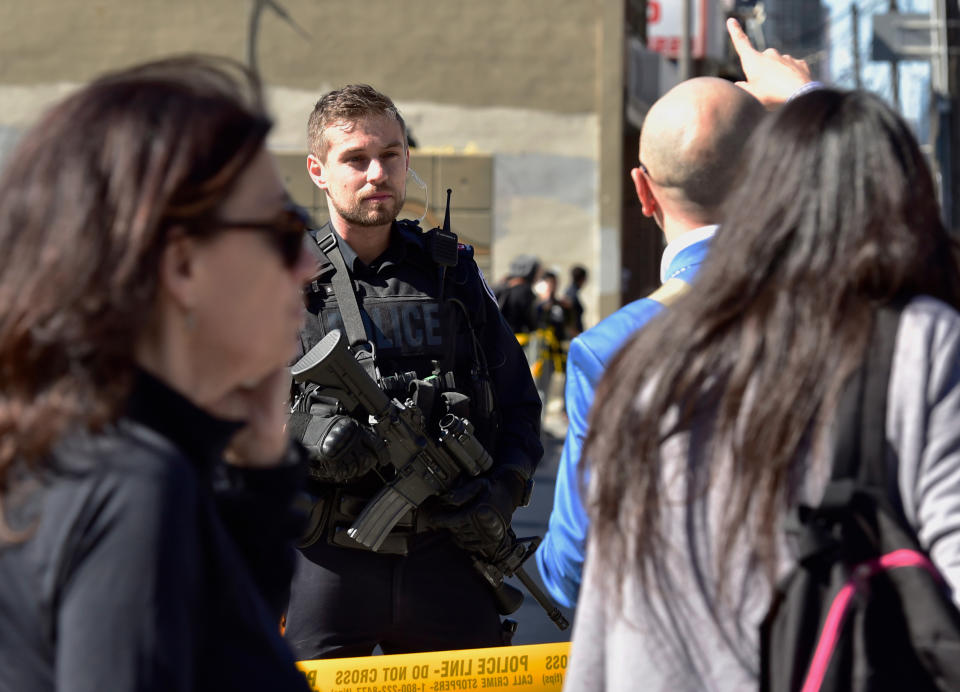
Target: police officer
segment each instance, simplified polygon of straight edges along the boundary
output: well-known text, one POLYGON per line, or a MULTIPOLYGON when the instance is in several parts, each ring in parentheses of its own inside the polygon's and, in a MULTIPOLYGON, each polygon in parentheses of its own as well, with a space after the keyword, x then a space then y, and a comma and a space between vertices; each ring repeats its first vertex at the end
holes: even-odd
POLYGON ((366 341, 356 352, 389 395, 402 401, 410 395, 411 381, 437 385, 417 400, 431 426, 443 413, 442 394, 451 391, 468 397, 464 412, 494 460, 491 469, 405 515, 375 553, 352 541, 344 530, 390 477, 383 443, 368 426, 364 413, 349 410, 330 392, 300 390, 290 428, 313 452, 311 491, 317 498, 312 529, 301 548, 286 619, 286 636, 299 659, 369 655, 378 644, 387 653, 495 646, 505 642, 493 592, 473 566, 471 553, 492 561, 502 557, 510 542, 508 528, 512 513, 529 495, 533 471, 543 453, 539 438, 540 403, 525 358, 473 259, 473 250, 396 218, 404 202, 409 159, 405 123, 390 98, 365 85, 350 85, 321 97, 310 116, 308 170, 313 182, 326 193, 331 222, 316 232, 317 276, 307 291, 308 317, 300 338, 304 352, 335 328, 366 341))

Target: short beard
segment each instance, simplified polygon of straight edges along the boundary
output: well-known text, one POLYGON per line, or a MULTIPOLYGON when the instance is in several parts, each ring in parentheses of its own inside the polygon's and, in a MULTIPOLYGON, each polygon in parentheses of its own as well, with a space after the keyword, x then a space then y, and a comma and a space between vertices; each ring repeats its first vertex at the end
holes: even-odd
POLYGON ((393 209, 362 211, 359 204, 355 205, 349 209, 339 206, 336 200, 328 196, 330 203, 342 219, 351 224, 362 227, 374 227, 384 225, 393 222, 399 214, 405 201, 405 195, 395 200, 395 205, 393 209))

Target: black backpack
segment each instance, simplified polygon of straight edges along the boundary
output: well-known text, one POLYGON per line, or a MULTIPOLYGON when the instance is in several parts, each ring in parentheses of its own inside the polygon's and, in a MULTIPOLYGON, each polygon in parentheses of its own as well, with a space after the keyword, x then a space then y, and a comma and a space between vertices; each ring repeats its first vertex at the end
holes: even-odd
POLYGON ((849 379, 836 412, 838 425, 831 478, 819 507, 799 507, 788 522, 788 531, 795 540, 797 564, 776 590, 768 613, 761 627, 761 690, 772 692, 828 690, 960 690, 960 613, 951 600, 947 585, 917 542, 902 513, 890 500, 889 490, 897 481, 886 469, 887 445, 885 435, 887 387, 900 310, 888 307, 878 311, 864 366, 849 379))

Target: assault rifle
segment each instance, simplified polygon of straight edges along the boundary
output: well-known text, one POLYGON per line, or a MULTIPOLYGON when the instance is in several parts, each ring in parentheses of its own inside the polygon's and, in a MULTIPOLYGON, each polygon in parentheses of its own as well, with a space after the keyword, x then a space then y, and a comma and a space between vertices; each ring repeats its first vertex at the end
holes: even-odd
MULTIPOLYGON (((407 512, 420 506, 427 498, 453 490, 464 476, 476 476, 490 469, 494 461, 473 434, 473 425, 465 418, 448 412, 440 419, 437 440, 429 433, 423 412, 410 400, 403 403, 386 395, 353 356, 341 331, 334 330, 323 338, 290 369, 295 382, 315 384, 351 411, 361 409, 368 414, 371 426, 385 442, 395 474, 362 510, 346 532, 351 538, 371 550, 377 551, 392 529, 407 512)), ((522 601, 522 594, 503 580, 504 576, 517 576, 562 630, 569 625, 523 570, 522 563, 534 553, 511 533, 512 547, 506 558, 494 564, 474 555, 474 565, 494 589, 501 614, 514 612, 522 601)))
POLYGON ((425 433, 426 423, 422 411, 411 402, 403 403, 386 395, 353 357, 340 330, 334 330, 323 338, 291 368, 294 381, 314 383, 322 388, 327 395, 334 397, 348 410, 362 409, 369 415, 373 430, 385 441, 396 475, 368 503, 348 530, 349 537, 371 550, 378 550, 386 537, 406 512, 419 506, 429 497, 451 490, 464 473, 475 476, 491 468, 492 459, 473 434, 473 426, 464 418, 448 413, 441 418, 439 440, 434 440, 425 433))

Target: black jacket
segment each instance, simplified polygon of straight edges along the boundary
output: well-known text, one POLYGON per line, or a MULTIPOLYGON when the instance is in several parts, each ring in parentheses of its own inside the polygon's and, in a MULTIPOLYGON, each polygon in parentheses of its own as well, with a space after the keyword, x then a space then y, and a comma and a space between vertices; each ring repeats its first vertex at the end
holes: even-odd
POLYGON ((511 285, 503 284, 497 287, 495 295, 498 305, 505 320, 513 332, 519 334, 533 332, 537 327, 537 321, 536 296, 527 282, 511 285))
POLYGON ((102 434, 69 436, 59 443, 43 476, 23 474, 4 504, 11 525, 33 531, 26 541, 0 545, 0 690, 9 692, 133 690, 307 690, 307 686, 279 632, 279 617, 286 600, 293 562, 292 541, 300 528, 299 517, 289 507, 303 475, 299 462, 271 469, 241 469, 224 465, 220 456, 238 425, 214 419, 154 378, 140 374, 125 417, 102 434))

